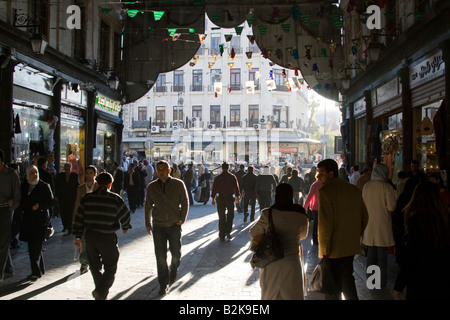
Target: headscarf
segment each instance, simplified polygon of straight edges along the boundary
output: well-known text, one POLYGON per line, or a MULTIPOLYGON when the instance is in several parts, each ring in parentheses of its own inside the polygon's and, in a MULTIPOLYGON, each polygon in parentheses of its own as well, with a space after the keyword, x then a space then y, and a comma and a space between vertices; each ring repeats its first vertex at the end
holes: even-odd
POLYGON ((35 186, 38 184, 39 180, 39 172, 37 167, 33 165, 26 169, 26 177, 28 184, 35 186), (32 169, 35 169, 37 172, 37 179, 34 181, 31 180, 30 174, 32 169))
POLYGON ((293 203, 293 189, 291 185, 286 183, 281 183, 276 187, 275 204, 271 206, 277 210, 284 211, 297 211, 302 213, 306 213, 305 212, 304 208, 300 205, 293 203))
POLYGON ((371 180, 382 180, 386 181, 387 180, 388 172, 388 168, 385 164, 381 163, 374 167, 374 168, 371 175, 371 180))

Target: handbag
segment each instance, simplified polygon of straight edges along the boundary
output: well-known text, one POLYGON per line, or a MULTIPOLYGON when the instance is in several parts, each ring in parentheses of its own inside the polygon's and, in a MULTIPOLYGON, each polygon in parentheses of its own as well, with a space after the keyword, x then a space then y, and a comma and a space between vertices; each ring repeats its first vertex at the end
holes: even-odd
POLYGON ((308 291, 313 292, 319 292, 324 294, 333 295, 337 293, 337 287, 332 274, 329 266, 325 259, 322 259, 312 272, 309 284, 308 291))
POLYGON ((284 258, 284 249, 282 244, 275 232, 272 216, 272 211, 273 210, 269 209, 269 226, 267 231, 264 235, 257 247, 255 252, 254 252, 250 261, 253 270, 255 267, 262 268, 273 262, 284 258))

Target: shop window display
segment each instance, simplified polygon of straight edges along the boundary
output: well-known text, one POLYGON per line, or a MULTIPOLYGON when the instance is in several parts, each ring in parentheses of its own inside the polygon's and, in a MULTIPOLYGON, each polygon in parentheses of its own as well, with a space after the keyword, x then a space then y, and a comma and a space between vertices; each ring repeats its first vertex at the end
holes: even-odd
POLYGON ((69 162, 72 164, 72 172, 77 173, 79 176, 80 182, 84 181, 84 166, 85 162, 84 155, 85 151, 84 150, 85 147, 84 142, 84 123, 68 120, 63 119, 61 126, 61 141, 60 168, 63 169, 64 167, 64 163, 69 162))
POLYGON ((53 155, 54 139, 54 130, 58 119, 52 116, 48 110, 19 105, 13 105, 15 118, 14 150, 15 160, 19 165, 22 174, 30 164, 36 164, 38 157, 46 157, 49 161, 48 167, 50 171, 54 171, 54 159, 53 155))

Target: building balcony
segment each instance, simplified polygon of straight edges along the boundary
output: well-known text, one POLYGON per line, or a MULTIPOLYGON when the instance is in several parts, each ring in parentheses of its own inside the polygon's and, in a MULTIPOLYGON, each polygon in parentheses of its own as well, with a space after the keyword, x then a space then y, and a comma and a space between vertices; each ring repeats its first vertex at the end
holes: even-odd
POLYGON ((143 128, 148 129, 150 126, 150 122, 147 120, 132 120, 132 129, 141 129, 143 128))
POLYGON ((200 85, 190 85, 190 91, 193 92, 200 92, 204 91, 204 86, 200 85))

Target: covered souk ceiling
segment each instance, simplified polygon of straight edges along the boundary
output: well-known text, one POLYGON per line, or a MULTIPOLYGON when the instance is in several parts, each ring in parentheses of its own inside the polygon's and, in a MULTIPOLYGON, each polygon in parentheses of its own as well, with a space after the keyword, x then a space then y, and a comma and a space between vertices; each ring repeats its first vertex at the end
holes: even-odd
POLYGON ((310 87, 324 97, 337 101, 342 75, 340 71, 344 64, 343 49, 341 45, 341 32, 343 24, 341 9, 335 5, 336 1, 299 0, 245 1, 231 0, 226 1, 212 0, 156 0, 154 1, 123 1, 124 18, 124 49, 122 69, 120 75, 124 90, 124 95, 127 103, 134 101, 145 95, 154 84, 159 74, 175 70, 189 62, 197 52, 201 44, 200 37, 205 31, 205 13, 216 26, 223 28, 235 28, 247 24, 252 27, 254 39, 264 57, 287 69, 298 71, 299 77, 303 78, 310 87))

